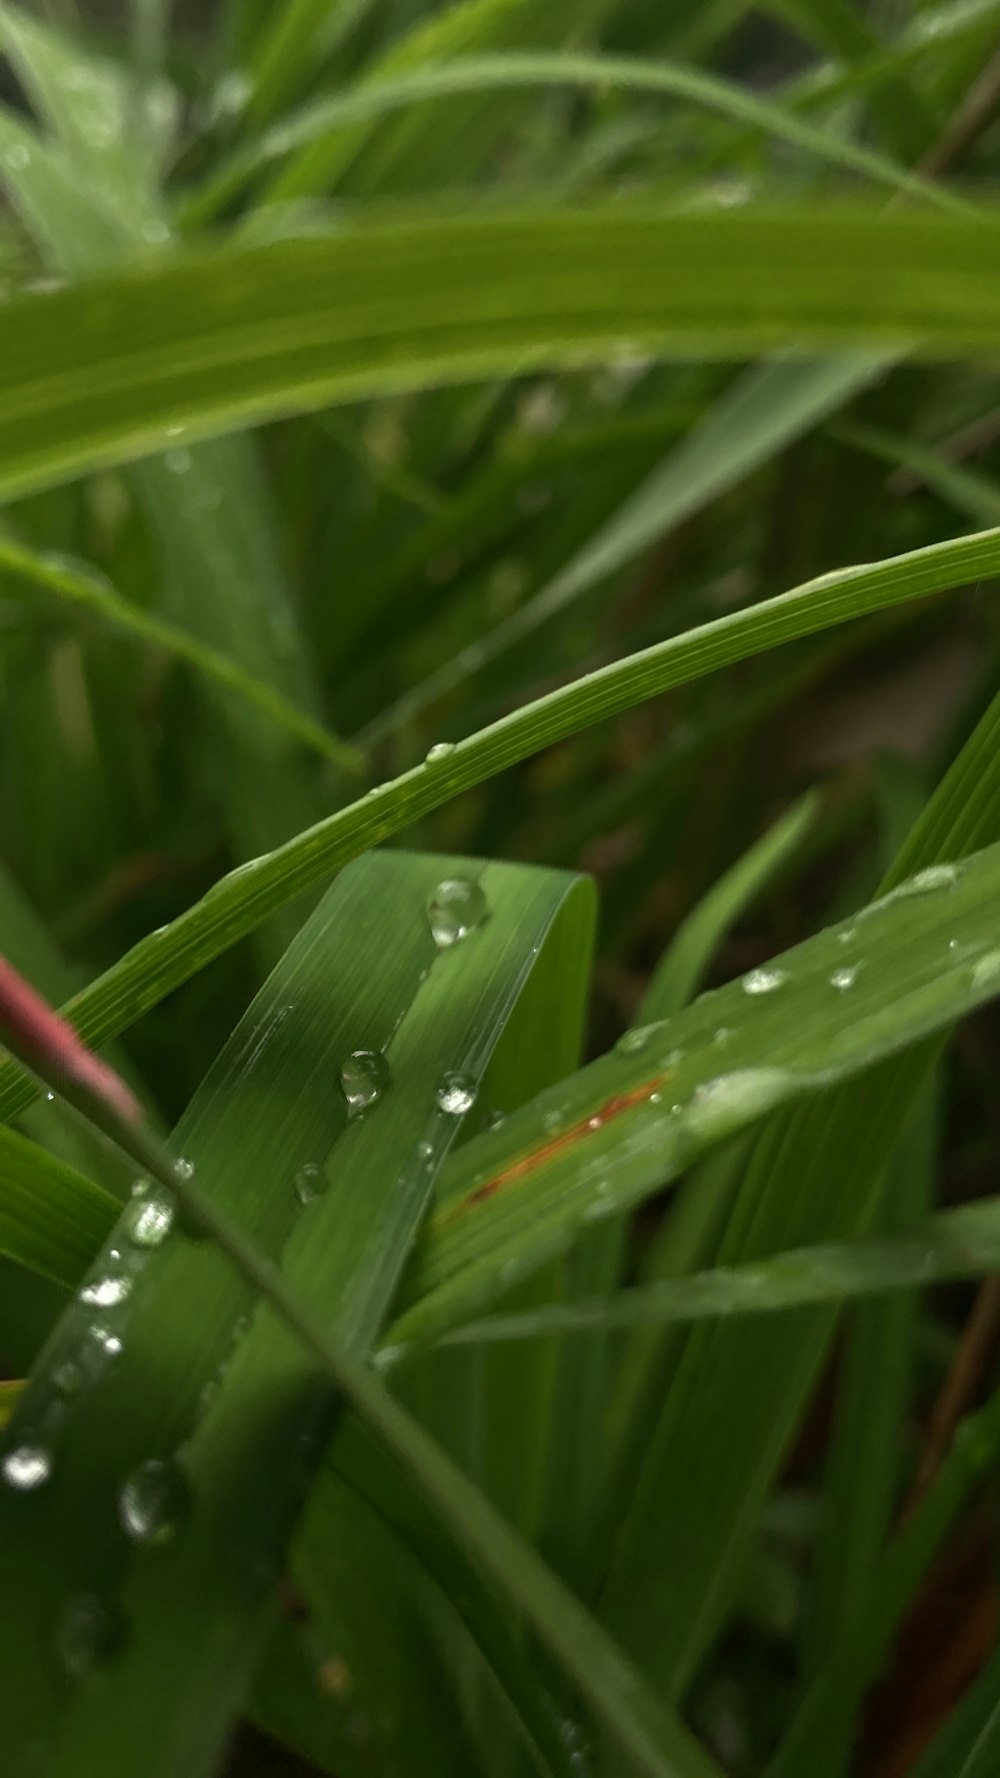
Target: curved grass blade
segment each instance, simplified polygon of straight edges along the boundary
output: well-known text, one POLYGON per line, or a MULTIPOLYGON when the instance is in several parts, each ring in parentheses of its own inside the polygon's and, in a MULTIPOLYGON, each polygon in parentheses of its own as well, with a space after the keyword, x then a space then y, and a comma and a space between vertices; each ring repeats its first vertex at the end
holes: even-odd
POLYGON ((251 705, 279 728, 326 759, 356 774, 365 768, 357 750, 330 733, 271 686, 250 676, 239 664, 185 632, 127 601, 95 568, 60 555, 39 552, 0 532, 0 568, 48 591, 74 608, 125 634, 190 664, 200 673, 251 705))
MULTIPOLYGON (((347 126, 377 119, 393 111, 455 94, 567 86, 647 92, 678 98, 756 126, 760 131, 801 148, 825 162, 861 174, 876 183, 924 200, 933 207, 959 211, 967 207, 959 198, 882 156, 802 120, 796 114, 717 78, 680 65, 613 56, 534 52, 460 58, 391 80, 367 82, 334 98, 318 101, 241 150, 212 175, 206 187, 182 200, 178 217, 185 228, 205 223, 264 168, 304 147, 321 144, 347 126)), ((274 195, 288 195, 279 181, 274 195)))
POLYGON ((76 1287, 115 1220, 119 1206, 112 1194, 14 1131, 0 1125, 0 1253, 71 1288, 76 1287))
POLYGON ((777 349, 824 350, 921 351, 949 359, 997 349, 1000 327, 993 296, 1000 263, 1000 235, 981 218, 800 212, 665 215, 615 208, 355 225, 333 234, 156 260, 68 289, 14 301, 5 309, 6 369, 0 432, 0 493, 26 492, 99 466, 170 446, 170 428, 186 424, 191 437, 378 393, 605 358, 623 342, 654 353, 725 357, 777 349))
POLYGON ((688 1002, 726 934, 758 896, 795 856, 815 824, 820 802, 815 793, 810 793, 790 809, 716 882, 678 928, 668 948, 649 981, 636 1024, 643 1025, 670 1017, 688 1002))
POLYGON ((894 1292, 919 1290, 941 1282, 979 1277, 1000 1268, 1000 1200, 993 1199, 927 1217, 898 1236, 816 1246, 741 1265, 717 1267, 683 1277, 631 1288, 613 1295, 512 1313, 498 1313, 451 1328, 436 1344, 449 1345, 490 1344, 639 1326, 777 1313, 798 1306, 836 1303, 894 1292))
MULTIPOLYGON (((80 1034, 95 1046, 115 1034, 311 884, 459 794, 551 744, 668 689, 790 640, 949 587, 977 582, 1000 571, 1000 530, 994 530, 819 578, 794 591, 719 620, 615 663, 530 704, 460 743, 433 749, 427 761, 265 856, 233 871, 163 933, 143 940, 119 964, 71 1001, 67 1010, 80 1034)), ((9 1118, 32 1098, 15 1065, 0 1062, 0 1117, 9 1118)))
POLYGON ((839 928, 831 928, 659 1025, 627 1033, 621 1047, 513 1114, 499 1130, 470 1143, 444 1175, 443 1200, 423 1233, 407 1279, 402 1313, 385 1338, 389 1351, 432 1337, 569 1245, 588 1224, 625 1211, 685 1170, 707 1150, 775 1110, 899 1051, 1000 991, 994 899, 1000 876, 1000 844, 957 866, 940 866, 916 877, 839 928))

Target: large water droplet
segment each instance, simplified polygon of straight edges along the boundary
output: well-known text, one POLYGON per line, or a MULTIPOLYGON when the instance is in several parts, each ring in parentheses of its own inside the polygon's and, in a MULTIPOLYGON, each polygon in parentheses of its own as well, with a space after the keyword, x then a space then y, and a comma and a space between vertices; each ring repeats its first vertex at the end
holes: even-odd
POLYGON ((351 1117, 362 1116, 380 1097, 390 1082, 390 1071, 385 1057, 379 1051, 359 1050, 352 1053, 341 1069, 340 1083, 351 1117))
POLYGON ((487 911, 487 900, 479 883, 467 878, 456 878, 442 881, 434 891, 428 904, 428 917, 435 944, 442 949, 450 948, 482 923, 487 911))
POLYGON ((315 1163, 307 1163, 301 1167, 295 1175, 294 1186, 297 1197, 303 1206, 308 1205, 323 1193, 328 1183, 326 1171, 315 1163))
POLYGON ((432 745, 425 756, 427 764, 436 764, 446 759, 454 750, 454 743, 448 742, 440 742, 432 745))
POLYGON ((73 1598, 63 1611, 55 1632, 55 1647, 58 1660, 66 1673, 73 1679, 82 1680, 111 1657, 120 1643, 124 1632, 124 1624, 119 1612, 96 1594, 86 1593, 73 1598))
POLYGON ((0 1463, 0 1472, 6 1485, 20 1492, 32 1492, 47 1482, 52 1472, 52 1454, 43 1446, 37 1443, 25 1442, 7 1451, 0 1463))
POLYGON ((174 1174, 182 1181, 189 1181, 194 1177, 195 1169, 193 1162, 183 1156, 174 1161, 173 1168, 174 1174))
POLYGON ((959 874, 959 867, 956 863, 946 862, 926 867, 900 886, 901 892, 916 894, 928 893, 950 887, 956 882, 959 874))
POLYGON ((190 1493, 186 1479, 176 1463, 152 1458, 140 1464, 127 1479, 121 1488, 118 1501, 121 1524, 127 1535, 136 1541, 148 1545, 159 1545, 169 1540, 186 1514, 190 1503, 190 1493))
POLYGON ((720 1136, 731 1128, 738 1129, 753 1117, 761 1114, 787 1096, 790 1078, 783 1069, 762 1067, 736 1070, 700 1085, 683 1111, 685 1129, 697 1135, 720 1136))
POLYGON ((445 1074, 439 1085, 436 1094, 437 1103, 441 1110, 449 1115, 460 1116, 471 1110, 475 1103, 478 1091, 477 1083, 469 1076, 456 1072, 445 1074))
POLYGON ((841 991, 846 991, 852 987, 857 977, 859 965, 840 968, 834 971, 829 978, 831 985, 841 991))
POLYGON ((89 1305, 104 1307, 113 1307, 123 1302, 131 1290, 132 1282, 128 1277, 121 1274, 107 1274, 80 1290, 80 1300, 89 1305))
POLYGON ((159 1246, 169 1233, 174 1221, 174 1206, 167 1194, 147 1189, 134 1196, 125 1213, 124 1226, 127 1239, 136 1247, 151 1248, 159 1246))
POLYGON ((762 995, 775 991, 787 980, 785 971, 777 966, 763 966, 752 970, 742 978, 743 991, 751 995, 762 995))

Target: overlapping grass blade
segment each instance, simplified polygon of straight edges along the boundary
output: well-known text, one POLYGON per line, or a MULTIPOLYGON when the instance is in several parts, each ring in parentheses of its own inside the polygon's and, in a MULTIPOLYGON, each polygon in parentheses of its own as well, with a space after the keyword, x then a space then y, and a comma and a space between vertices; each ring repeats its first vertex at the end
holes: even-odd
POLYGON ((621 342, 657 353, 727 356, 798 347, 920 351, 951 358, 996 348, 1000 333, 992 300, 1000 240, 987 218, 799 212, 666 215, 618 206, 581 212, 534 208, 525 214, 346 226, 335 234, 160 260, 79 287, 13 302, 4 316, 10 368, 0 434, 0 491, 11 494, 170 444, 170 428, 187 424, 190 438, 274 416, 387 391, 604 358, 621 342))
POLYGON ((77 1285, 116 1217, 118 1202, 110 1193, 15 1131, 0 1125, 0 1253, 71 1288, 77 1285))
POLYGON ((210 186, 182 201, 179 215, 186 226, 202 224, 262 169, 314 143, 320 149, 325 139, 356 123, 375 120, 395 110, 457 94, 540 87, 618 88, 679 98, 748 123, 827 162, 923 200, 936 209, 961 210, 962 200, 880 155, 799 119, 795 113, 763 100, 733 84, 682 66, 614 56, 534 53, 458 59, 393 80, 365 83, 336 97, 315 102, 299 114, 288 117, 256 143, 245 147, 213 174, 210 186))
MULTIPOLYGON (((311 884, 460 793, 560 739, 665 690, 794 638, 942 588, 980 580, 1000 570, 1000 530, 926 548, 881 563, 825 576, 803 588, 715 622, 594 673, 531 704, 383 786, 270 855, 232 873, 166 931, 142 941, 124 960, 71 1002, 69 1010, 78 1030, 94 1045, 108 1039, 311 884)), ((14 1064, 0 1064, 0 1114, 8 1118, 32 1097, 14 1064)))
POLYGON ((622 1212, 683 1171, 706 1150, 778 1108, 900 1050, 1000 990, 992 916, 1000 846, 992 846, 963 865, 932 869, 839 928, 828 929, 742 980, 708 994, 668 1021, 627 1035, 621 1047, 511 1116, 500 1129, 469 1144, 444 1175, 445 1199, 422 1235, 407 1284, 408 1306, 387 1337, 390 1346, 430 1336, 567 1244, 590 1222, 622 1212), (973 896, 976 910, 962 917, 962 886, 973 896))
POLYGON ((222 688, 247 703, 298 742, 341 767, 357 773, 362 767, 357 751, 333 735, 269 685, 250 676, 238 663, 175 626, 145 611, 121 595, 98 570, 85 563, 31 549, 10 536, 0 533, 0 569, 50 593, 79 612, 187 663, 222 688))

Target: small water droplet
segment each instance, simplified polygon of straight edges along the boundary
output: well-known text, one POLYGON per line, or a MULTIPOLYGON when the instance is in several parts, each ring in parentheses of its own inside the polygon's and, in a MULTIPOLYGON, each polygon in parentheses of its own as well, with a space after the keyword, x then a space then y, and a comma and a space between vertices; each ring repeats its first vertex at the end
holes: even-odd
POLYGON ((729 1043, 733 1034, 731 1028, 723 1026, 719 1026, 716 1030, 713 1037, 713 1043, 721 1047, 729 1043))
POLYGON ((361 1116, 380 1098, 390 1081, 389 1066, 384 1056, 379 1051, 359 1050, 352 1053, 341 1069, 340 1084, 351 1118, 361 1116))
POLYGON ((81 1388, 84 1382, 84 1372, 80 1365, 73 1359, 67 1359, 56 1368, 53 1374, 53 1380, 57 1390, 64 1395, 73 1395, 81 1388))
POLYGON ((742 988, 749 995, 762 995, 775 991, 787 980, 785 970, 775 966, 768 967, 763 966, 752 970, 742 978, 742 988))
POLYGON ((167 469, 172 473, 178 475, 186 474, 191 469, 192 459, 190 451, 183 449, 173 449, 165 453, 165 461, 167 469))
POLYGON ((55 1099, 55 1093, 50 1090, 45 1093, 46 1102, 50 1103, 54 1103, 55 1099))
POLYGON ((144 240, 151 245, 161 245, 170 240, 170 231, 168 226, 163 220, 153 218, 143 224, 141 232, 144 240))
POLYGON ((489 1113, 485 1121, 484 1128, 488 1131, 494 1131, 503 1125, 506 1120, 506 1113, 498 1108, 489 1113))
POLYGON ((15 172, 26 169, 30 163, 31 157, 29 148, 21 143, 15 143, 10 146, 3 157, 3 162, 8 171, 15 172))
POLYGON ((460 941, 483 922, 487 911, 487 902, 484 892, 478 883, 467 877, 443 880, 435 889, 428 904, 428 917, 435 944, 441 949, 449 948, 460 941))
POLYGON ((603 1119, 598 1115, 594 1115, 587 1119, 587 1126, 589 1130, 596 1131, 603 1127, 603 1119))
POLYGON ((6 1451, 0 1465, 0 1471, 6 1484, 19 1492, 31 1492, 46 1484, 52 1472, 52 1454, 41 1444, 26 1442, 6 1451))
POLYGON ((131 1280, 122 1274, 107 1274, 80 1290, 80 1301, 90 1305, 102 1307, 113 1307, 124 1301, 131 1289, 131 1280))
POLYGON ((851 925, 840 931, 837 936, 837 942, 843 945, 851 942, 855 939, 857 930, 855 926, 851 925))
POLYGON ((659 1106, 662 1102, 663 1096, 660 1091, 654 1091, 649 1094, 648 1101, 649 1104, 659 1106))
POLYGON ((301 1167, 295 1175, 294 1188, 300 1203, 304 1206, 309 1204, 322 1194, 327 1184, 326 1171, 315 1163, 307 1163, 301 1167))
POLYGON ((450 1116, 461 1116, 471 1110, 476 1100, 478 1089, 477 1084, 469 1076, 456 1072, 445 1074, 437 1089, 436 1097, 439 1108, 450 1116))
POLYGON ((124 1624, 119 1612, 95 1594, 85 1593, 71 1600, 64 1610, 56 1628, 55 1645, 57 1657, 65 1672, 73 1679, 83 1679, 110 1658, 120 1644, 124 1631, 124 1624))
POLYGON ((127 1239, 135 1246, 143 1248, 152 1248, 160 1245, 169 1233, 174 1221, 175 1212, 173 1203, 166 1193, 149 1190, 134 1196, 126 1210, 124 1218, 124 1226, 127 1239))
POLYGON ((852 987, 857 977, 859 966, 855 965, 847 967, 839 968, 832 973, 829 979, 832 986, 841 991, 846 991, 852 987))
POLYGON ((118 1496, 119 1515, 123 1529, 130 1538, 146 1545, 161 1545, 171 1538, 187 1512, 190 1502, 190 1493, 187 1481, 178 1465, 171 1461, 152 1459, 140 1464, 125 1481, 118 1496))
POLYGON ((629 1028, 618 1039, 615 1045, 616 1051, 621 1054, 630 1055, 639 1053, 647 1048, 657 1028, 654 1024, 629 1028))
POLYGON ((432 745, 425 756, 425 763, 430 764, 438 763, 446 759, 453 753, 455 744, 451 742, 440 742, 432 745))
POLYGON ((87 1338, 100 1359, 116 1359, 123 1349, 122 1338, 104 1323, 94 1322, 88 1329, 87 1338))
POLYGON ((193 1162, 183 1156, 173 1162, 173 1172, 181 1181, 189 1181, 194 1177, 195 1169, 193 1162))

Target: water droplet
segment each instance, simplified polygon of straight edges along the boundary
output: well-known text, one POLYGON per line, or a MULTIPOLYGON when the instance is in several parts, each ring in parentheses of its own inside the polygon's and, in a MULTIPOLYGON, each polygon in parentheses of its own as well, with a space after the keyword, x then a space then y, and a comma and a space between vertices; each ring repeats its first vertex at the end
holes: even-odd
POLYGON ((718 1136, 731 1129, 736 1129, 779 1102, 788 1094, 789 1077, 784 1069, 762 1067, 737 1070, 701 1084, 683 1111, 686 1129, 696 1134, 718 1136))
POLYGON ((428 916, 434 940, 439 949, 450 948, 482 923, 487 911, 486 897, 480 885, 468 877, 443 880, 434 891, 428 904, 428 916))
POLYGON ((99 1358, 108 1360, 117 1358, 123 1349, 123 1343, 121 1337, 105 1324, 96 1322, 88 1328, 87 1337, 99 1358))
POLYGON ((468 1076, 457 1072, 445 1074, 437 1089, 436 1097, 439 1108, 449 1115, 460 1116, 470 1111, 475 1103, 478 1091, 477 1083, 468 1076))
POLYGON ((501 1110, 497 1109, 490 1112, 486 1118, 484 1128, 488 1131, 494 1131, 503 1125, 506 1120, 506 1113, 501 1110))
POLYGON ((46 1091, 45 1096, 47 1103, 54 1103, 55 1099, 55 1094, 51 1091, 46 1091))
POLYGON ((589 1130, 596 1131, 603 1127, 603 1119, 598 1115, 594 1115, 587 1119, 587 1126, 589 1130))
POLYGON ((180 1157, 173 1162, 173 1172, 181 1181, 190 1181, 194 1176, 195 1170, 193 1162, 186 1158, 180 1157))
POLYGON ((159 1246, 169 1233, 174 1221, 174 1205, 166 1193, 148 1190, 135 1196, 125 1211, 124 1226, 127 1239, 136 1247, 151 1248, 159 1246))
POLYGON ((859 965, 839 968, 832 973, 829 979, 832 986, 841 991, 846 991, 852 987, 857 977, 859 965))
POLYGON ((143 224, 141 232, 144 240, 151 245, 161 245, 169 241, 170 233, 168 225, 160 219, 152 219, 143 224))
POLYGON ((165 461, 167 469, 172 473, 178 475, 186 474, 190 470, 192 459, 190 451, 183 449, 174 449, 165 453, 165 461))
POLYGON ((837 942, 843 945, 851 942, 855 939, 857 930, 855 926, 851 925, 840 931, 837 936, 837 942))
POLYGON ((974 990, 978 991, 995 983, 1000 979, 1000 949, 994 949, 981 957, 974 965, 972 970, 971 985, 974 990))
POLYGON ((719 1026, 716 1030, 713 1037, 713 1043, 721 1047, 729 1043, 733 1034, 731 1028, 723 1026, 719 1026))
POLYGON ((381 1053, 368 1050, 357 1050, 351 1055, 341 1068, 340 1082, 350 1117, 357 1117, 363 1114, 380 1098, 390 1081, 390 1074, 387 1061, 381 1053))
POLYGON ((927 867, 899 886, 899 894, 925 894, 953 886, 959 876, 959 867, 954 863, 941 863, 927 867))
POLYGON ((119 1514, 122 1526, 129 1537, 146 1545, 159 1545, 169 1540, 186 1514, 190 1503, 190 1493, 187 1481, 178 1465, 171 1461, 152 1459, 140 1464, 125 1481, 118 1496, 119 1514))
POLYGON ((3 157, 3 162, 8 171, 15 172, 26 169, 30 163, 31 157, 30 150, 25 144, 15 143, 10 146, 3 157))
POLYGON ((451 742, 440 742, 432 745, 426 755, 426 764, 433 764, 438 763, 446 759, 453 753, 455 744, 451 742))
POLYGON ((551 1110, 543 1113, 543 1128, 549 1133, 555 1132, 561 1128, 563 1123, 563 1114, 557 1110, 551 1110))
POLYGON ((655 1024, 630 1028, 620 1036, 615 1045, 616 1051, 621 1054, 630 1055, 639 1053, 647 1048, 657 1028, 655 1024))
POLYGON ((53 1374, 53 1381, 58 1391, 64 1395, 73 1395, 82 1387, 84 1380, 84 1372, 80 1365, 73 1359, 67 1359, 56 1368, 53 1374))
POLYGON ((80 1301, 86 1304, 103 1307, 112 1307, 124 1301, 131 1289, 131 1280, 122 1274, 107 1274, 80 1290, 80 1301))
POLYGON ((304 1206, 309 1204, 322 1194, 328 1184, 326 1171, 315 1163, 307 1163, 301 1167, 295 1175, 294 1188, 300 1203, 304 1206))
POLYGON ((779 988, 787 979, 785 971, 778 967, 760 967, 752 970, 742 978, 742 988, 749 995, 760 995, 772 992, 779 988))
POLYGON ((124 1623, 119 1613, 96 1594, 88 1593, 73 1598, 66 1607, 59 1621, 55 1636, 56 1654, 63 1669, 72 1679, 83 1679, 106 1661, 120 1644, 124 1631, 124 1623))
POLYGON ((7 1451, 0 1464, 0 1471, 6 1484, 19 1492, 32 1492, 47 1483, 52 1471, 52 1454, 40 1444, 25 1442, 7 1451))

